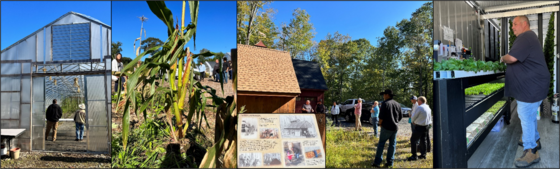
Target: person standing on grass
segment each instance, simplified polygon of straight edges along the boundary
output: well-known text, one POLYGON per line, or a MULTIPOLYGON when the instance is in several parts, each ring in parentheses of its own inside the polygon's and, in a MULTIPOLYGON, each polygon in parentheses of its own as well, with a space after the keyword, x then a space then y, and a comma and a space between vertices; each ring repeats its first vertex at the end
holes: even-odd
POLYGON ((336 104, 336 100, 335 102, 334 100, 333 105, 331 108, 331 115, 333 122, 331 126, 334 126, 336 123, 336 126, 339 126, 338 116, 340 112, 340 107, 336 104))
MULTIPOLYGON (((118 54, 117 52, 116 57, 112 62, 111 67, 112 65, 112 71, 115 72, 120 73, 124 67, 122 60, 122 56, 119 52, 118 54)), ((115 81, 115 87, 114 85, 115 92, 118 92, 119 86, 121 87, 121 91, 124 90, 124 84, 126 80, 125 76, 121 76, 120 78, 114 75, 112 75, 112 81, 115 81), (119 84, 120 82, 120 86, 119 84)))
MULTIPOLYGON (((418 106, 417 99, 417 97, 416 96, 412 96, 410 99, 412 104, 411 111, 409 112, 409 116, 408 123, 412 124, 411 125, 411 131, 413 132, 415 131, 414 126, 412 123, 412 118, 414 115, 414 113, 418 106)), ((416 142, 416 144, 419 144, 419 142, 416 142)))
POLYGON ((374 161, 372 166, 379 167, 383 159, 382 157, 385 144, 386 141, 389 140, 389 145, 387 153, 386 162, 387 160, 386 167, 392 167, 397 143, 396 139, 396 135, 398 131, 398 124, 402 119, 403 115, 402 115, 400 103, 396 102, 393 98, 395 96, 390 88, 385 90, 385 91, 380 93, 380 95, 383 95, 384 100, 380 108, 379 121, 381 128, 380 136, 374 161))
POLYGON ((310 106, 310 100, 308 100, 307 99, 306 104, 303 105, 302 112, 305 113, 314 113, 314 109, 313 111, 311 104, 310 106))
POLYGON ((85 103, 84 105, 83 103, 78 105, 79 109, 79 110, 75 112, 74 120, 76 125, 76 140, 74 141, 82 141, 83 139, 84 130, 84 126, 86 122, 85 117, 85 103))
POLYGON ((47 123, 45 137, 45 139, 46 141, 50 133, 51 129, 53 130, 53 142, 56 141, 58 124, 59 119, 62 117, 62 111, 61 107, 57 104, 57 100, 55 99, 54 99, 52 104, 47 108, 46 115, 47 123))
POLYGON ((361 126, 362 128, 361 121, 362 105, 362 99, 360 98, 359 97, 358 102, 355 106, 354 104, 354 109, 355 107, 354 113, 356 118, 355 121, 355 127, 356 131, 361 131, 361 126))
POLYGON ((426 99, 424 96, 420 96, 418 99, 419 106, 416 108, 414 113, 412 117, 412 123, 414 126, 414 130, 411 137, 411 150, 412 156, 407 159, 409 161, 415 161, 418 159, 426 159, 426 155, 427 141, 427 136, 426 135, 429 130, 429 127, 431 123, 431 110, 426 103, 426 99), (417 150, 418 148, 416 143, 420 139, 419 147, 421 155, 417 157, 417 150))
POLYGON ((224 75, 224 83, 226 83, 227 85, 228 81, 228 78, 229 64, 226 57, 225 58, 224 56, 223 61, 222 71, 224 75))
POLYGON ((379 102, 375 101, 373 107, 372 105, 371 116, 371 120, 374 131, 374 136, 377 137, 378 137, 378 124, 379 118, 378 120, 379 112, 379 108, 378 103, 379 102))
POLYGON ((537 111, 542 102, 547 96, 549 88, 551 76, 548 69, 545 59, 542 46, 536 34, 530 28, 530 22, 526 16, 516 16, 513 21, 512 29, 517 38, 514 42, 509 53, 501 57, 500 61, 507 64, 504 95, 507 97, 514 97, 517 101, 517 110, 519 118, 521 122, 522 132, 522 140, 518 144, 523 146, 523 155, 514 162, 516 167, 527 167, 540 161, 540 156, 538 152, 541 148, 540 141, 540 137, 537 125, 537 111))

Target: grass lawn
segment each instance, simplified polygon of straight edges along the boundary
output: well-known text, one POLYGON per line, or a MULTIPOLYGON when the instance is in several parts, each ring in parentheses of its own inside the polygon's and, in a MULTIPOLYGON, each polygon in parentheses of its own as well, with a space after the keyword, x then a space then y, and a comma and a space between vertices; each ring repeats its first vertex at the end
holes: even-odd
MULTIPOLYGON (((330 127, 332 121, 328 120, 326 140, 326 156, 326 168, 371 168, 375 155, 379 139, 370 134, 374 130, 370 127, 363 127, 361 132, 352 131, 352 127, 344 129, 340 128, 330 127)), ((414 161, 405 161, 411 154, 410 142, 408 137, 400 136, 397 135, 397 144, 393 168, 433 168, 433 153, 427 153, 427 159, 425 159, 414 161)), ((384 160, 380 166, 384 167, 388 144, 386 144, 383 155, 384 160)))

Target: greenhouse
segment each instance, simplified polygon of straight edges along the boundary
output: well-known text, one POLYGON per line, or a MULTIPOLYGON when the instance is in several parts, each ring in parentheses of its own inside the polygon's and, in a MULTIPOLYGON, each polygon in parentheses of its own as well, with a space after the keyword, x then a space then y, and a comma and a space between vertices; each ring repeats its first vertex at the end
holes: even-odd
POLYGON ((111 58, 110 54, 111 26, 89 16, 74 12, 69 12, 60 17, 1 51, 1 117, 2 141, 4 145, 8 139, 10 148, 19 147, 23 151, 31 151, 36 150, 53 151, 110 152, 110 117, 111 103, 110 99, 111 85, 111 58), (57 140, 52 142, 53 132, 45 140, 46 122, 46 108, 52 104, 55 99, 64 112, 58 123, 57 140), (74 120, 74 114, 81 103, 85 104, 86 118, 85 128, 83 141, 76 141, 76 130, 74 120), (5 135, 3 131, 12 131, 18 129, 23 132, 11 139, 5 135))

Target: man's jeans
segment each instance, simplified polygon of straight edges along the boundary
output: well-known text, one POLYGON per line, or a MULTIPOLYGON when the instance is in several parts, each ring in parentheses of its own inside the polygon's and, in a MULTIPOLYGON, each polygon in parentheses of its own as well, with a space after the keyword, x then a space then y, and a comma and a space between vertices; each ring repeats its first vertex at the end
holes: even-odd
POLYGON ((380 136, 375 157, 374 164, 379 165, 380 165, 383 159, 383 157, 382 157, 385 144, 386 141, 389 140, 389 146, 387 152, 387 164, 390 166, 394 165, 393 164, 394 156, 396 148, 396 143, 397 145, 396 139, 397 131, 392 131, 385 129, 382 126, 381 129, 380 136))
POLYGON ((79 139, 83 139, 84 129, 84 124, 76 123, 75 122, 76 126, 76 138, 79 139))
POLYGON ((374 130, 374 134, 376 138, 378 135, 378 117, 373 117, 372 115, 371 120, 372 124, 373 123, 372 125, 374 130))
POLYGON ((519 118, 520 118, 522 129, 523 135, 522 133, 522 138, 524 150, 531 149, 535 148, 537 146, 536 139, 537 141, 540 137, 537 126, 537 114, 538 108, 542 102, 542 100, 540 101, 535 102, 531 103, 523 102, 518 100, 517 103, 517 109, 519 118))
POLYGON ((232 70, 229 70, 229 79, 232 80, 232 70))
POLYGON ((228 81, 228 72, 227 71, 223 71, 224 77, 224 83, 226 83, 227 85, 228 81))

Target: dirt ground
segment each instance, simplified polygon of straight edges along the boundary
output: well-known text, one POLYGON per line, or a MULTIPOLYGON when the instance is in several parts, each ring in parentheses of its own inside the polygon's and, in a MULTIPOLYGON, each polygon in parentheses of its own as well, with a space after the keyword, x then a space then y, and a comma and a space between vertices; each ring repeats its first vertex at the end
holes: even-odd
POLYGON ((97 154, 75 153, 69 154, 71 153, 33 152, 20 152, 20 158, 15 160, 7 157, 3 156, 1 160, 1 168, 111 168, 111 156, 108 154, 97 154))

